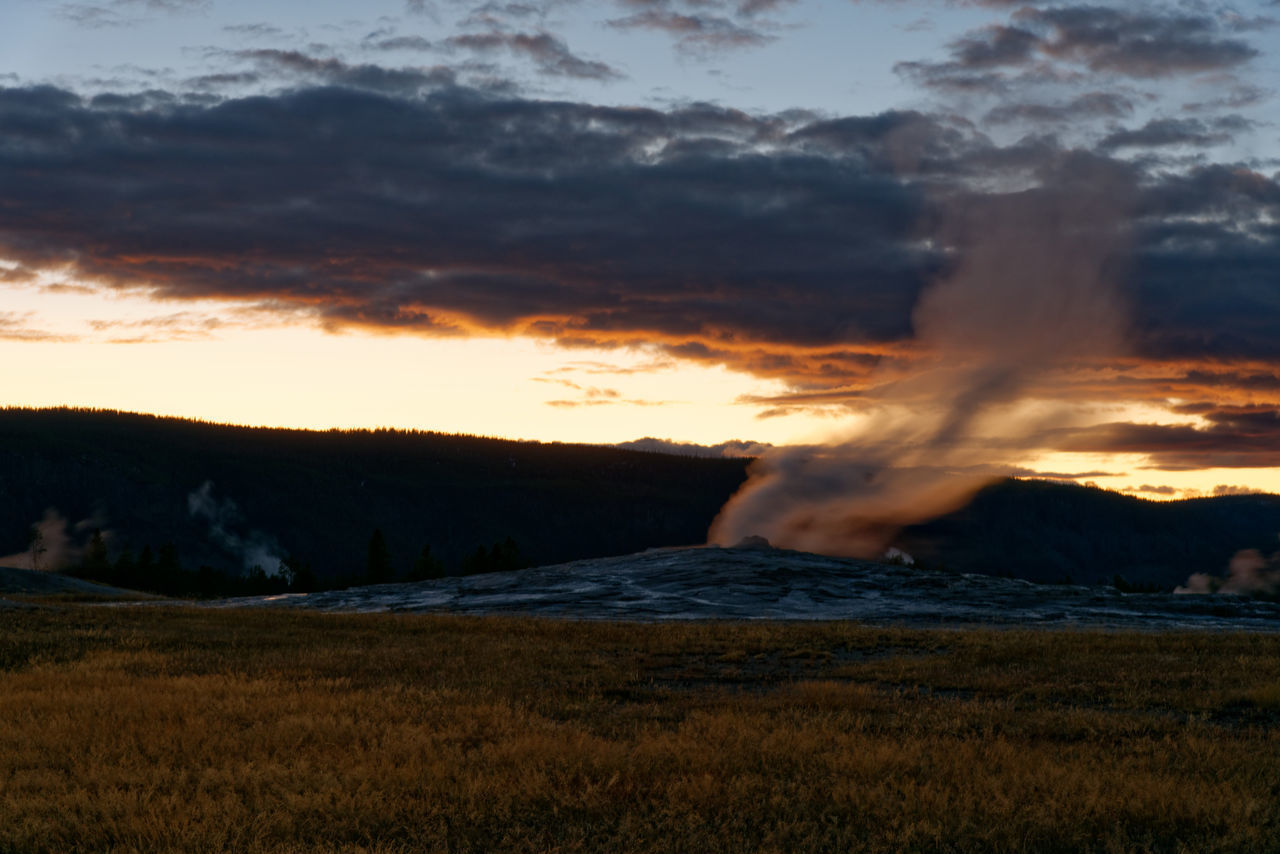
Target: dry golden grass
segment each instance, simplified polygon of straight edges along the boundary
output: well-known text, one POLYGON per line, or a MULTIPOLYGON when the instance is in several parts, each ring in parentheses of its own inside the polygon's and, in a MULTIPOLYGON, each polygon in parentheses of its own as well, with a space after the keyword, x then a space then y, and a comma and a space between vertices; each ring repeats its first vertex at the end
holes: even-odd
POLYGON ((59 606, 0 613, 0 851, 1280 851, 1280 636, 888 630, 845 624, 614 624, 527 620, 59 606))

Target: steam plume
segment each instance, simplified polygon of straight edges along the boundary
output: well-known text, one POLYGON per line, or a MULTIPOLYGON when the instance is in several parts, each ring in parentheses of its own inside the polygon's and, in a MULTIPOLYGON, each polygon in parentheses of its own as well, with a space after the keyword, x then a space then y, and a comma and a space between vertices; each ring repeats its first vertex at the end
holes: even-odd
POLYGON ((187 495, 189 515, 208 521, 209 535, 222 548, 242 559, 244 570, 260 568, 269 576, 274 576, 280 571, 282 560, 279 546, 271 536, 252 529, 247 535, 236 534, 232 529, 241 523, 241 514, 235 502, 230 499, 218 500, 213 495, 213 482, 207 480, 196 490, 187 495))
POLYGON ((74 565, 82 558, 84 548, 82 544, 83 539, 94 530, 108 534, 104 529, 104 521, 97 513, 72 525, 56 508, 51 507, 46 509, 41 519, 32 526, 34 542, 25 550, 11 555, 0 557, 0 566, 47 571, 58 571, 74 565))
POLYGON ((1257 549, 1245 549, 1235 553, 1228 566, 1228 576, 1224 579, 1204 573, 1196 573, 1189 577, 1186 585, 1174 589, 1177 594, 1200 594, 1217 593, 1239 595, 1268 596, 1280 594, 1280 553, 1265 558, 1257 549))
POLYGON ((710 541, 729 545, 748 535, 765 535, 774 545, 840 555, 879 556, 900 527, 958 509, 982 486, 1012 468, 1013 454, 1039 425, 1018 420, 1012 403, 1045 395, 1044 382, 1056 370, 1088 357, 1115 353, 1123 340, 1124 312, 1113 285, 1123 230, 1120 215, 1129 192, 1123 180, 1076 165, 1073 183, 952 202, 939 238, 955 258, 953 270, 924 293, 912 314, 924 365, 910 376, 887 377, 867 399, 862 427, 834 444, 772 451, 753 464, 748 480, 712 523, 710 541))
POLYGON ((53 508, 48 508, 39 522, 32 526, 34 541, 31 547, 21 552, 0 558, 0 565, 21 569, 54 571, 70 563, 78 556, 78 551, 70 539, 67 520, 53 508))

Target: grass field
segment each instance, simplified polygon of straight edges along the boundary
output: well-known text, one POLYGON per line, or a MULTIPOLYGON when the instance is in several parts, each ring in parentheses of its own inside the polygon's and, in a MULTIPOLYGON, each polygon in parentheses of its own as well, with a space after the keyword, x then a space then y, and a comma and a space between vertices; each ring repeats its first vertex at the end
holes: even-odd
POLYGON ((619 624, 511 619, 58 605, 0 612, 0 851, 1195 851, 1280 851, 1280 636, 878 629, 849 624, 619 624))

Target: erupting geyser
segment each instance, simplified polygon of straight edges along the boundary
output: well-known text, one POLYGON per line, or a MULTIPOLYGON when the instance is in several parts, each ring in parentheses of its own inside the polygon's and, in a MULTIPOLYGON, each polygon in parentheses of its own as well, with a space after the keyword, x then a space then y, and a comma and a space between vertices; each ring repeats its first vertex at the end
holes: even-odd
POLYGON ((1125 244, 1124 202, 1131 194, 1129 178, 1111 166, 1082 163, 1065 154, 1066 163, 1039 164, 1037 186, 999 195, 953 197, 942 203, 944 225, 935 240, 949 251, 951 270, 922 294, 912 315, 921 355, 905 373, 899 366, 883 373, 880 384, 856 400, 859 427, 831 444, 770 450, 753 465, 747 481, 712 524, 709 541, 727 546, 750 534, 764 535, 774 546, 840 555, 867 557, 880 556, 900 527, 960 508, 983 485, 1009 472, 1035 432, 1072 417, 1073 403, 1059 380, 1063 370, 1102 356, 1114 356, 1121 348, 1126 317, 1116 287, 1125 244))

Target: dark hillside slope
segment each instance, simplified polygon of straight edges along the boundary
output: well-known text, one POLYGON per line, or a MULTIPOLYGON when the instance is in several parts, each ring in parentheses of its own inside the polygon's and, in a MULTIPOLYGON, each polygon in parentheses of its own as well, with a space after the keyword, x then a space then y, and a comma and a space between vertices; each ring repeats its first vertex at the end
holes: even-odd
MULTIPOLYGON (((110 556, 173 544, 182 565, 240 572, 256 548, 308 562, 322 581, 359 575, 367 566, 371 534, 378 528, 385 536, 395 572, 406 573, 425 544, 453 572, 477 549, 511 537, 530 563, 545 564, 635 552, 654 546, 701 543, 716 512, 744 479, 747 461, 672 456, 597 446, 533 443, 403 431, 313 431, 243 428, 166 418, 95 411, 0 409, 0 557, 25 549, 29 527, 53 507, 72 524, 85 522, 72 538, 83 547, 94 526, 110 533, 110 556), (191 512, 191 498, 203 503, 204 514, 191 512)), ((1280 548, 1280 495, 1236 496, 1161 504, 1081 486, 1009 480, 985 489, 964 510, 904 530, 898 543, 926 566, 1051 582, 1108 583, 1118 574, 1131 583, 1172 588, 1196 571, 1222 575, 1236 550, 1253 547, 1269 554, 1280 548)))
POLYGON ((965 509, 903 531, 899 545, 923 563, 956 571, 1004 575, 1051 583, 1070 580, 1084 585, 1111 581, 1116 574, 1133 583, 1171 587, 1184 583, 1192 572, 1226 575, 1228 561, 1239 549, 1256 548, 1268 555, 1280 548, 1280 495, 1242 495, 1169 502, 1154 502, 1091 487, 1035 481, 1005 480, 983 490, 965 509))
POLYGON ((0 410, 0 555, 22 551, 29 527, 52 507, 72 523, 87 519, 111 532, 111 553, 173 543, 183 564, 239 571, 244 558, 225 542, 266 543, 309 562, 323 579, 359 571, 365 566, 371 533, 383 531, 397 570, 406 571, 425 543, 451 568, 477 549, 511 536, 529 561, 545 563, 632 552, 655 546, 702 542, 711 519, 745 477, 746 460, 695 459, 593 446, 508 441, 465 436, 396 431, 313 431, 247 428, 97 410, 0 410), (188 500, 210 482, 205 494, 222 527, 222 545, 208 518, 191 512, 188 500))

